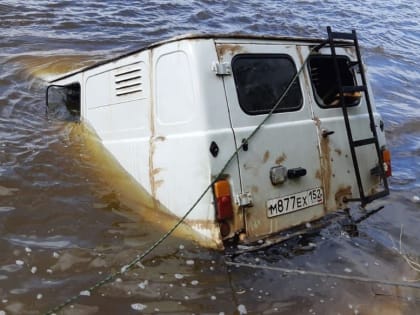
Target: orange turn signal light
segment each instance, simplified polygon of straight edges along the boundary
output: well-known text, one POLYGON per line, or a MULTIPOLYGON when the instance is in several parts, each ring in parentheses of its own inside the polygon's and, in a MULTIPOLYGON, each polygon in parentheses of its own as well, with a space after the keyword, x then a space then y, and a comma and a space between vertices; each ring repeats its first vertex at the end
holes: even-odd
POLYGON ((382 156, 384 165, 383 165, 386 177, 388 177, 392 176, 391 159, 391 154, 389 150, 387 149, 383 149, 382 152, 382 156))
POLYGON ((233 210, 231 194, 230 186, 228 180, 219 180, 213 185, 214 194, 216 201, 216 216, 218 221, 224 221, 233 218, 233 210))

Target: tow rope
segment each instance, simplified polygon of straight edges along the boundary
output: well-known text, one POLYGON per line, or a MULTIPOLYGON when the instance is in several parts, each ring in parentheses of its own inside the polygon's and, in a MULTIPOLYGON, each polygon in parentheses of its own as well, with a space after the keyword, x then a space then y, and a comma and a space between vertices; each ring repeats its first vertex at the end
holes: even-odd
POLYGON ((297 79, 304 69, 312 53, 317 48, 315 47, 310 49, 308 56, 306 57, 301 66, 289 83, 286 89, 270 111, 260 123, 245 140, 241 144, 234 152, 217 175, 188 210, 171 229, 141 254, 138 255, 125 266, 121 267, 119 271, 110 274, 106 277, 80 293, 69 298, 44 314, 47 315, 52 315, 60 311, 70 304, 78 299, 83 295, 85 296, 90 294, 102 286, 110 282, 116 278, 122 275, 139 263, 172 234, 184 221, 206 194, 218 180, 227 168, 232 160, 235 158, 242 149, 244 145, 248 143, 272 115, 283 100, 297 79))

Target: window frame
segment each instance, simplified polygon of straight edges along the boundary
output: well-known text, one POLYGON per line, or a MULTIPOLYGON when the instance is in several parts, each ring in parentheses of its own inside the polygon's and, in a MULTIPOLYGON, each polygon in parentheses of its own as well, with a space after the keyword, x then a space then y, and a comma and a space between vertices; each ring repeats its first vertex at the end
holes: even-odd
MULTIPOLYGON (((312 59, 318 58, 325 59, 333 59, 333 55, 326 55, 321 54, 317 55, 314 55, 309 58, 307 66, 308 68, 309 79, 311 83, 313 97, 318 106, 323 109, 332 109, 341 108, 340 102, 336 105, 326 105, 325 103, 322 99, 318 94, 317 89, 312 79, 312 72, 311 63, 312 59)), ((353 86, 357 86, 357 78, 354 69, 349 69, 353 79, 353 86)), ((358 101, 353 104, 350 104, 345 107, 355 107, 361 104, 362 96, 360 96, 358 101)), ((336 57, 339 59, 344 59, 349 62, 351 62, 351 59, 346 55, 337 55, 336 57)))
MULTIPOLYGON (((239 86, 237 80, 237 75, 235 75, 235 69, 234 65, 237 60, 249 58, 250 59, 261 59, 263 60, 268 57, 279 59, 283 59, 288 60, 293 67, 294 71, 291 77, 292 79, 298 71, 295 63, 293 59, 290 55, 282 53, 246 53, 244 54, 238 54, 233 57, 231 61, 232 74, 233 76, 238 103, 243 112, 251 116, 255 116, 267 114, 271 111, 273 107, 277 102, 279 98, 272 104, 273 106, 264 110, 256 111, 251 111, 242 104, 239 95, 239 86)), ((301 110, 303 106, 304 102, 304 95, 302 92, 302 88, 300 83, 299 76, 298 76, 295 83, 299 87, 300 103, 293 107, 283 108, 279 106, 273 113, 277 113, 294 112, 301 110)), ((282 97, 282 95, 279 96, 282 97)))

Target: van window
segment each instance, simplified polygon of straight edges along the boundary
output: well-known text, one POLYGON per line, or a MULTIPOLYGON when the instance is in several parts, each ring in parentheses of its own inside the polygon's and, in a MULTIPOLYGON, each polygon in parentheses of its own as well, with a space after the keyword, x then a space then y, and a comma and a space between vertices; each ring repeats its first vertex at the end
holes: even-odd
POLYGON ((80 116, 81 103, 80 100, 80 83, 74 83, 67 85, 63 86, 59 85, 52 85, 48 86, 47 91, 46 105, 49 113, 61 119, 74 119, 78 120, 80 116))
MULTIPOLYGON (((334 62, 332 56, 319 55, 321 56, 312 56, 309 61, 309 68, 315 100, 322 107, 327 108, 340 106, 340 98, 334 65, 334 62)), ((353 71, 350 68, 350 60, 344 56, 337 56, 337 60, 343 86, 354 86, 356 82, 353 71)), ((355 92, 353 93, 348 93, 344 94, 345 101, 347 106, 354 106, 358 104, 361 96, 360 92, 355 92)))
MULTIPOLYGON (((296 69, 291 56, 274 54, 262 54, 254 55, 246 54, 236 55, 232 62, 232 68, 239 102, 240 106, 245 113, 252 115, 264 114, 270 112, 287 88, 296 73, 296 69)), ((294 83, 281 103, 274 112, 280 112, 298 110, 302 105, 302 96, 299 81, 298 78, 294 83)))

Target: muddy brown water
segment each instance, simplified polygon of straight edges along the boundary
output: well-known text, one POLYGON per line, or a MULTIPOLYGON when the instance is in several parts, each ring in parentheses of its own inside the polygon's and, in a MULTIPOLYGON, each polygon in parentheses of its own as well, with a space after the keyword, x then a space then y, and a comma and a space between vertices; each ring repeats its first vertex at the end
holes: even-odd
MULTIPOLYGON (((254 34, 305 36, 324 36, 327 24, 344 31, 353 26, 359 31, 365 61, 368 66, 377 106, 385 121, 389 145, 392 151, 394 176, 391 180, 391 195, 375 205, 385 205, 382 211, 357 225, 357 234, 345 229, 346 215, 340 212, 329 218, 326 226, 314 233, 260 251, 236 256, 235 261, 252 264, 416 283, 420 277, 415 268, 419 258, 420 190, 420 113, 418 100, 420 40, 419 7, 395 0, 379 3, 372 1, 340 1, 320 3, 316 1, 236 1, 224 2, 202 1, 134 1, 129 3, 113 0, 108 2, 92 1, 83 4, 75 1, 1 1, 0 6, 0 251, 0 314, 42 314, 121 268, 137 255, 145 250, 170 228, 173 221, 153 210, 152 202, 101 148, 83 125, 64 120, 62 112, 45 118, 45 81, 55 75, 117 55, 155 41, 186 33, 211 33, 242 32, 254 34)), ((318 314, 420 314, 420 289, 386 286, 319 276, 288 274, 271 270, 226 266, 223 253, 207 249, 184 235, 182 227, 135 268, 88 296, 83 295, 59 314, 318 314)), ((350 212, 356 218, 363 214, 355 204, 350 212)))

